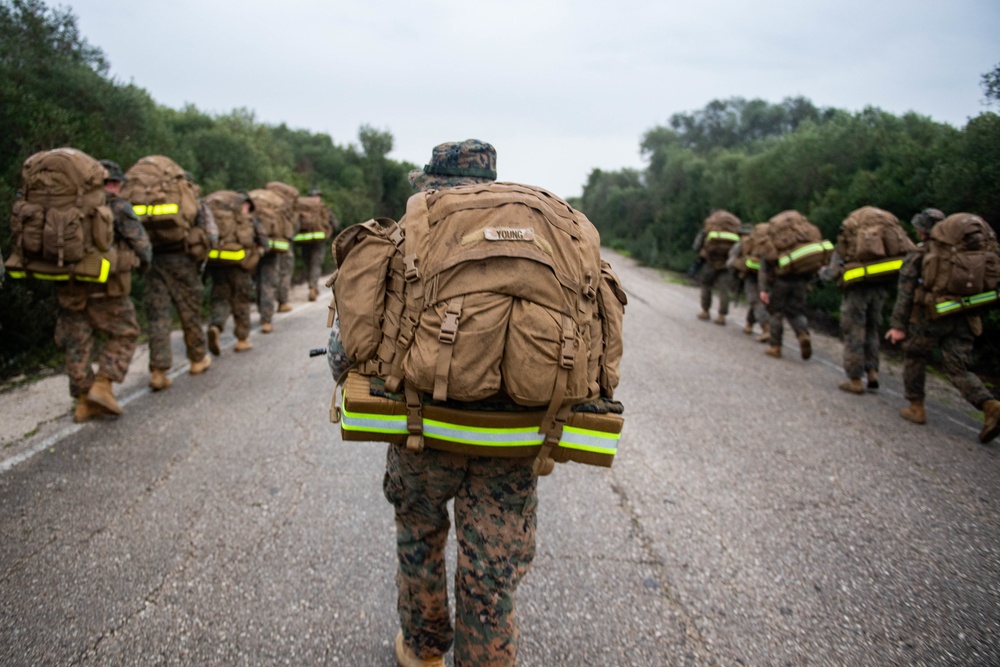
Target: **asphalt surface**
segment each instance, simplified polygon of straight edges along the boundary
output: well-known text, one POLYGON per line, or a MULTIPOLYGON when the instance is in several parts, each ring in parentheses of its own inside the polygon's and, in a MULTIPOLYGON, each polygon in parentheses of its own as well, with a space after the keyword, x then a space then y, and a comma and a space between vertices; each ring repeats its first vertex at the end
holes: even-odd
MULTIPOLYGON (((745 310, 737 305, 726 328, 695 319, 698 291, 608 252, 629 294, 620 398, 626 406, 626 428, 612 469, 564 463, 539 484, 538 558, 518 592, 522 665, 1000 665, 1000 446, 977 444, 978 414, 947 385, 932 377, 928 426, 902 422, 899 369, 884 367, 882 390, 859 397, 839 392, 841 347, 837 340, 816 336, 813 359, 804 363, 792 338, 779 361, 763 355, 763 347, 740 331, 745 310)), ((54 377, 0 395, 0 664, 394 665, 391 641, 396 633, 393 518, 381 490, 385 445, 343 442, 327 417, 333 385, 325 360, 306 353, 325 344, 326 297, 311 305, 298 290, 295 312, 277 316, 273 335, 253 334, 254 350, 236 356, 227 331, 222 355, 203 376, 189 376, 177 338, 173 388, 154 394, 145 389, 147 356, 140 350, 121 394, 125 415, 79 426, 71 424, 65 377, 54 377)))

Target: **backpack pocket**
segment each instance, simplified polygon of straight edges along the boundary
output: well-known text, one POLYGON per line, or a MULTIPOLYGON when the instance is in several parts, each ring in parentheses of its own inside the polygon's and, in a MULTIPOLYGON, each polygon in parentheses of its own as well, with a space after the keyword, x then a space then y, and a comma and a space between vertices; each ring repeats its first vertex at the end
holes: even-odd
POLYGON ((945 289, 947 294, 958 296, 970 296, 984 292, 984 281, 987 265, 987 254, 983 252, 959 252, 952 254, 951 269, 945 289))
POLYGON ((45 259, 56 262, 58 266, 79 261, 84 255, 84 215, 81 209, 73 207, 46 209, 42 243, 45 259))
POLYGON ((602 340, 600 345, 599 374, 598 379, 602 396, 613 398, 614 390, 620 379, 620 363, 623 353, 623 330, 624 308, 627 303, 627 297, 616 274, 608 263, 602 260, 602 279, 597 297, 602 340))
POLYGON ((395 246, 385 237, 370 233, 364 235, 351 247, 347 256, 343 256, 334 280, 333 287, 343 343, 348 358, 359 363, 373 359, 381 339, 381 325, 385 314, 386 284, 391 259, 396 253, 395 246))
POLYGON ((568 330, 564 331, 564 316, 560 313, 530 301, 519 299, 514 302, 503 357, 502 369, 505 390, 516 402, 525 405, 548 405, 551 401, 560 371, 564 363, 563 354, 565 346, 568 355, 566 360, 571 363, 565 385, 565 401, 579 402, 588 398, 588 357, 589 347, 572 319, 565 320, 568 330))
POLYGON ((114 238, 114 217, 112 212, 108 206, 98 206, 90 212, 89 217, 92 241, 94 245, 99 251, 104 252, 113 246, 114 238))
POLYGON ((204 262, 207 258, 210 247, 210 241, 207 233, 203 228, 196 226, 192 226, 188 231, 184 239, 184 252, 198 263, 204 262))
POLYGON ((19 200, 14 203, 11 218, 11 230, 17 247, 19 238, 21 251, 26 255, 41 256, 43 247, 43 235, 45 219, 45 210, 39 205, 31 203, 24 200, 19 200))

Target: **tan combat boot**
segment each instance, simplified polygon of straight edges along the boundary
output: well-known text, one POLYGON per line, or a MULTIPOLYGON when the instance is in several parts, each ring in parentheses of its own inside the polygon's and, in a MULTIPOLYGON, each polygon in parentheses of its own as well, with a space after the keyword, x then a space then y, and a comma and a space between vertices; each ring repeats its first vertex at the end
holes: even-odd
POLYGON ((707 311, 702 311, 697 314, 698 319, 703 320, 709 320, 710 318, 710 313, 707 311))
POLYGON ((308 300, 311 301, 316 301, 318 297, 318 290, 315 288, 309 287, 308 300))
POLYGON ((292 310, 292 306, 287 303, 281 303, 278 307, 277 312, 282 313, 289 312, 292 310))
POLYGON ((720 313, 717 316, 713 321, 715 324, 724 326, 726 323, 726 316, 720 313))
POLYGON ((113 392, 111 379, 104 375, 98 375, 87 394, 87 400, 101 407, 112 414, 121 415, 123 410, 115 398, 113 392))
POLYGON ((247 351, 253 348, 252 342, 251 344, 247 339, 242 339, 237 341, 233 348, 235 352, 239 353, 242 352, 247 351))
POLYGON ((810 359, 812 353, 811 342, 811 337, 809 332, 803 332, 797 336, 800 347, 801 358, 804 360, 810 359))
POLYGON ((984 418, 984 426, 979 435, 979 441, 984 444, 989 442, 995 438, 1000 434, 1000 401, 992 399, 985 402, 983 406, 984 418))
POLYGON ((194 362, 190 362, 189 374, 194 375, 198 375, 203 373, 210 367, 212 360, 209 355, 204 355, 201 360, 194 362))
POLYGON ((860 379, 849 379, 842 382, 838 385, 838 388, 843 391, 860 395, 865 393, 865 389, 860 379))
POLYGON ((172 384, 172 379, 166 375, 166 371, 162 369, 152 369, 148 386, 154 391, 159 391, 169 388, 172 384))
POLYGON ((743 328, 743 333, 747 335, 751 335, 753 332, 753 325, 749 323, 747 323, 743 328))
POLYGON ((88 421, 105 413, 105 410, 100 406, 89 401, 86 394, 81 394, 76 397, 76 403, 73 418, 74 423, 83 423, 88 421))
POLYGON ((765 350, 765 354, 775 358, 780 358, 782 355, 782 349, 780 345, 769 345, 765 350))
POLYGON ((758 335, 756 340, 761 343, 765 343, 769 342, 770 338, 770 333, 769 324, 765 323, 762 327, 762 332, 758 335))
POLYGON ((208 328, 207 337, 207 344, 209 351, 216 356, 221 356, 221 350, 219 345, 221 332, 219 327, 213 325, 208 328))
POLYGON ((923 400, 911 400, 909 405, 900 410, 900 416, 906 420, 916 424, 926 424, 926 414, 923 400))
POLYGON ((395 639, 395 651, 397 662, 400 667, 445 667, 445 662, 443 656, 425 659, 419 658, 405 643, 403 636, 402 630, 400 630, 395 639))
POLYGON ((265 334, 270 334, 273 330, 271 322, 261 323, 261 332, 265 334))
POLYGON ((878 371, 874 370, 868 370, 867 373, 867 386, 868 390, 877 390, 879 387, 879 380, 878 371))

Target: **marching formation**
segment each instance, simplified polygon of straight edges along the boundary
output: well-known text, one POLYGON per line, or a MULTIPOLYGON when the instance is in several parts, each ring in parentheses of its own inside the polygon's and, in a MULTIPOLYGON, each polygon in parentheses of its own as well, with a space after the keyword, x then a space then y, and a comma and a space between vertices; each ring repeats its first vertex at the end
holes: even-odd
POLYGON ((70 392, 75 399, 74 422, 84 422, 103 415, 123 413, 112 386, 123 381, 141 332, 130 296, 133 269, 145 277, 145 305, 148 324, 150 388, 161 392, 173 384, 168 374, 173 362, 170 341, 174 310, 180 321, 191 375, 202 375, 221 352, 219 338, 231 314, 234 321, 235 352, 246 352, 254 347, 249 340, 251 303, 256 292, 262 333, 272 333, 274 311, 287 312, 296 247, 301 249, 309 286, 309 300, 316 300, 326 243, 337 223, 316 189, 303 198, 293 186, 275 181, 250 192, 222 190, 203 197, 194 177, 166 155, 145 156, 125 171, 113 160, 98 160, 74 148, 61 148, 32 154, 22 167, 22 188, 13 207, 11 253, 4 264, 8 275, 15 279, 31 278, 55 282, 59 309, 55 337, 64 352, 70 392), (211 281, 209 324, 202 320, 203 276, 211 281), (90 361, 98 334, 105 338, 95 374, 90 361))
POLYGON ((914 244, 893 213, 868 205, 850 213, 842 223, 835 243, 823 239, 819 229, 797 211, 785 211, 764 222, 749 227, 728 211, 711 211, 694 243, 700 266, 701 307, 698 318, 710 321, 713 289, 720 294, 715 324, 725 325, 733 279, 741 281, 749 304, 743 332, 752 336, 755 324, 761 328, 756 340, 767 344, 766 355, 781 358, 783 321, 787 319, 796 336, 803 361, 811 357, 812 347, 806 314, 806 297, 811 280, 836 281, 842 290, 840 325, 844 344, 843 365, 847 379, 837 386, 845 392, 860 395, 879 389, 880 326, 893 284, 899 285, 885 340, 903 344, 905 360, 903 374, 904 394, 909 403, 900 410, 901 418, 917 424, 925 424, 925 366, 936 348, 942 352, 944 372, 966 400, 983 414, 984 424, 978 440, 985 444, 1000 435, 1000 402, 969 368, 975 337, 982 333, 981 309, 1000 303, 1000 247, 992 227, 977 215, 961 212, 947 216, 937 209, 925 209, 911 219, 920 243, 914 244))

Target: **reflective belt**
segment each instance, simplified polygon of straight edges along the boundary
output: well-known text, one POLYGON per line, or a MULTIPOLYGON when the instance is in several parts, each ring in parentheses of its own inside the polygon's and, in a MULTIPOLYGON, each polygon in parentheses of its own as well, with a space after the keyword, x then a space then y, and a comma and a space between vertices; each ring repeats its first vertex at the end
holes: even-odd
POLYGON ((760 265, 759 261, 749 258, 747 258, 745 263, 747 268, 756 271, 760 271, 760 265))
POLYGON ((275 240, 269 239, 268 243, 270 248, 277 250, 287 251, 289 249, 290 245, 289 241, 285 240, 275 240))
POLYGON ((170 203, 166 204, 147 205, 141 204, 133 204, 133 209, 137 216, 141 216, 148 215, 152 216, 167 215, 176 215, 179 211, 179 205, 175 203, 170 203))
POLYGON ((824 241, 807 244, 795 249, 779 258, 779 267, 784 268, 789 264, 802 258, 814 254, 833 250, 833 243, 827 240, 822 240, 824 241))
POLYGON ((101 260, 101 267, 98 275, 94 277, 79 275, 74 276, 76 280, 86 282, 101 283, 105 283, 109 277, 111 265, 110 260, 102 257, 101 260))
POLYGON ((234 250, 210 249, 208 254, 208 258, 217 260, 238 262, 244 260, 246 256, 246 249, 234 250))
POLYGON ((728 241, 737 242, 741 239, 738 234, 730 232, 718 231, 709 231, 705 240, 714 240, 718 239, 728 241))
POLYGON ((944 315, 963 309, 983 306, 1000 300, 1000 290, 991 291, 961 298, 957 300, 949 300, 935 304, 935 310, 938 315, 944 315))
MULTIPOLYGON (((542 445, 544 437, 536 427, 496 428, 469 426, 423 418, 423 433, 425 437, 450 442, 483 447, 533 447, 542 445)), ((391 415, 356 413, 341 407, 341 425, 344 430, 405 436, 408 432, 407 428, 406 415, 391 415)), ((616 453, 620 434, 590 430, 566 425, 559 446, 582 451, 611 455, 616 453)))
POLYGON ((315 231, 313 232, 300 232, 293 237, 293 241, 298 242, 304 242, 320 240, 324 240, 326 237, 325 233, 321 231, 315 231))
POLYGON ((76 274, 64 273, 52 274, 40 273, 32 271, 12 270, 8 271, 7 275, 14 279, 23 279, 30 277, 38 280, 51 281, 67 281, 74 279, 81 282, 104 283, 107 281, 110 274, 111 265, 110 260, 102 257, 100 269, 97 276, 87 276, 76 274))
POLYGON ((880 262, 847 270, 842 277, 845 284, 865 277, 894 272, 898 272, 901 268, 903 263, 903 259, 897 259, 884 262, 880 262))

